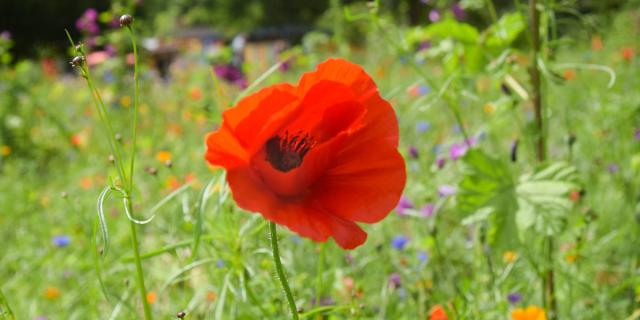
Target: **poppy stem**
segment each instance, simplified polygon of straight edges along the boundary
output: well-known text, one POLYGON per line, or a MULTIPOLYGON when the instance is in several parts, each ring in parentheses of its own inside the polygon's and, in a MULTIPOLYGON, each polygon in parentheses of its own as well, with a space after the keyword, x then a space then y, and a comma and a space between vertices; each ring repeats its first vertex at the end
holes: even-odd
POLYGON ((280 257, 277 237, 276 228, 276 224, 273 222, 269 222, 269 228, 270 232, 271 244, 273 255, 275 265, 278 276, 286 297, 293 319, 297 320, 299 319, 296 305, 284 271, 280 257))

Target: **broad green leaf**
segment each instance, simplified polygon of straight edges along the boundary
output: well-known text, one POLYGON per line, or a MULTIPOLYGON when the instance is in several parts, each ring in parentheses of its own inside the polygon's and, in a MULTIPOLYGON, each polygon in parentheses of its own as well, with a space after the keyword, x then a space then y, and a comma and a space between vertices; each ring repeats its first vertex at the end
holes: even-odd
POLYGON ((479 34, 478 30, 474 27, 468 24, 462 23, 452 19, 447 19, 430 25, 425 28, 425 33, 429 39, 453 39, 468 44, 475 44, 478 42, 479 34))
POLYGON ((573 203, 569 200, 568 196, 569 192, 578 188, 576 183, 577 177, 577 170, 572 166, 564 162, 555 162, 541 167, 529 174, 525 174, 520 177, 518 186, 516 188, 518 208, 516 215, 516 222, 521 238, 527 230, 534 227, 536 231, 551 235, 561 231, 564 226, 566 219, 566 215, 572 207, 573 203))
POLYGON ((458 207, 467 217, 463 220, 463 224, 469 224, 485 220, 489 222, 488 235, 489 242, 492 246, 505 249, 512 246, 518 238, 514 213, 517 207, 513 179, 506 163, 494 159, 479 150, 474 149, 467 152, 462 161, 464 178, 460 181, 457 199, 458 207))
POLYGON ((481 151, 476 149, 473 149, 468 151, 461 161, 463 165, 462 170, 464 177, 459 184, 459 191, 457 199, 459 208, 466 214, 471 214, 484 207, 491 206, 493 201, 502 196, 507 195, 506 191, 513 189, 513 184, 511 175, 506 164, 491 158, 481 151))
POLYGON ((509 46, 522 32, 525 28, 525 20, 521 13, 509 13, 503 15, 499 20, 499 21, 489 27, 485 32, 486 38, 485 42, 486 46, 493 48, 503 48, 509 46))

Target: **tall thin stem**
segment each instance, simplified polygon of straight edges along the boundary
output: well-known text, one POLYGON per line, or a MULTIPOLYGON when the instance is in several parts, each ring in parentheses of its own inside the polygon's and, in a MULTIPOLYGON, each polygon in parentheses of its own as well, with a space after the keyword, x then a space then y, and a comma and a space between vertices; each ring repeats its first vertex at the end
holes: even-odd
POLYGON ((280 258, 277 236, 276 230, 276 226, 274 222, 269 222, 269 226, 271 242, 273 257, 276 269, 280 282, 285 294, 291 313, 293 319, 297 320, 299 319, 296 305, 290 288, 288 282, 287 278, 282 265, 280 258))
MULTIPOLYGON (((129 221, 130 223, 132 246, 134 251, 135 264, 136 270, 136 280, 137 284, 143 304, 144 314, 146 320, 150 320, 153 318, 151 313, 151 309, 148 301, 147 300, 147 292, 144 280, 144 276, 142 267, 138 241, 137 236, 136 224, 132 221, 129 221)), ((133 210, 132 206, 131 201, 128 201, 127 204, 129 206, 128 210, 133 214, 133 210)))
POLYGON ((546 156, 546 151, 542 113, 541 84, 540 71, 538 67, 538 57, 540 53, 539 13, 536 7, 538 1, 534 0, 529 1, 530 23, 530 29, 532 41, 532 48, 530 73, 531 79, 532 91, 532 95, 535 117, 535 122, 537 130, 537 135, 536 152, 537 160, 541 162, 545 160, 546 156))
MULTIPOLYGON (((134 102, 132 126, 132 143, 130 159, 129 177, 127 195, 129 198, 134 193, 134 174, 136 153, 137 139, 138 113, 139 97, 139 67, 136 40, 131 24, 126 26, 133 47, 134 67, 134 102)), ((152 319, 151 309, 147 297, 147 292, 144 280, 144 275, 141 263, 136 225, 133 221, 130 221, 132 244, 134 252, 134 256, 136 269, 136 276, 138 288, 141 296, 144 311, 145 319, 149 320, 152 319)), ((131 198, 127 203, 129 212, 133 215, 133 208, 131 198)))
MULTIPOLYGON (((542 112, 541 83, 540 72, 538 66, 538 59, 540 52, 540 32, 539 23, 540 19, 537 7, 537 0, 529 0, 530 27, 531 39, 532 43, 531 66, 530 70, 536 129, 536 157, 539 163, 546 160, 546 145, 542 112)), ((557 306, 555 294, 555 278, 553 262, 553 256, 555 245, 553 237, 548 236, 546 240, 546 256, 547 264, 543 276, 543 290, 544 304, 549 312, 549 319, 553 320, 557 319, 557 306)))
POLYGON ((135 162, 136 147, 137 141, 137 129, 138 115, 139 93, 139 75, 138 58, 136 42, 135 36, 131 25, 127 26, 133 49, 134 65, 134 108, 133 112, 132 145, 132 149, 131 154, 129 184, 130 192, 133 188, 133 178, 135 162))

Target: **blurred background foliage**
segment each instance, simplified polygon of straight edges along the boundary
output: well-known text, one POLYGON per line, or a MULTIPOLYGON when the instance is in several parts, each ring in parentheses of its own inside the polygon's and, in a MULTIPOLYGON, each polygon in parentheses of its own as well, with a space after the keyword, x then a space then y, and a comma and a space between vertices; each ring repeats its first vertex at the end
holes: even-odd
MULTIPOLYGON (((136 15, 143 25, 141 29, 146 35, 167 36, 178 28, 204 26, 212 28, 228 37, 240 32, 248 32, 266 28, 295 28, 310 29, 318 26, 331 31, 335 26, 328 18, 336 16, 333 8, 338 2, 347 7, 366 7, 366 1, 350 0, 337 1, 327 0, 300 1, 278 0, 135 0, 129 1, 87 0, 48 1, 32 0, 0 0, 1 19, 0 30, 8 30, 13 33, 15 44, 12 49, 13 55, 21 58, 42 56, 52 50, 59 53, 64 51, 66 40, 60 33, 66 28, 76 37, 80 32, 73 27, 75 20, 88 8, 94 8, 103 13, 110 12, 101 16, 101 22, 106 25, 112 17, 128 12, 136 15)), ((456 2, 468 12, 467 22, 480 27, 487 27, 491 22, 490 12, 485 9, 486 0, 386 0, 381 2, 381 9, 401 24, 418 25, 427 23, 430 10, 448 8, 456 2)), ((562 32, 577 24, 592 30, 601 27, 609 22, 615 11, 625 6, 632 8, 640 4, 639 0, 610 0, 606 1, 592 0, 560 0, 553 3, 554 8, 561 18, 558 27, 562 32)), ((509 0, 496 0, 494 4, 498 14, 514 9, 514 2, 509 0)), ((358 41, 357 26, 350 26, 348 39, 358 41)))

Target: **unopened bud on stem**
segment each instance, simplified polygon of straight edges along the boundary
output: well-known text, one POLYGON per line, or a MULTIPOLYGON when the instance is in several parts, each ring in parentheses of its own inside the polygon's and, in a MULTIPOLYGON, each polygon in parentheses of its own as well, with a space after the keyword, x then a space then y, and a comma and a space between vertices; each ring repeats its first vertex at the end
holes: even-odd
POLYGON ((121 27, 126 27, 130 26, 133 21, 134 20, 132 16, 128 14, 125 14, 120 17, 119 22, 121 27))

